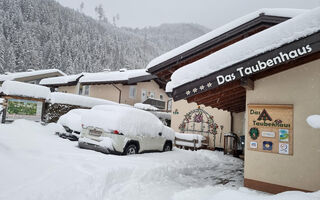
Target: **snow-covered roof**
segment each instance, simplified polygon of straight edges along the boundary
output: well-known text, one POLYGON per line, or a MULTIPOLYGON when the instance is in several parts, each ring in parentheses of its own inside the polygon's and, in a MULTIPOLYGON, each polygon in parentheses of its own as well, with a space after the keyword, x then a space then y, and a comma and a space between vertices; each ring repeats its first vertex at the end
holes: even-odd
POLYGON ((181 68, 175 71, 171 77, 171 81, 167 83, 166 90, 167 92, 171 92, 174 88, 195 80, 199 79, 219 70, 244 60, 260 54, 277 48, 281 46, 312 34, 320 30, 320 7, 314 9, 301 14, 280 24, 253 35, 218 51, 208 56, 181 68))
POLYGON ((0 75, 0 82, 8 80, 15 80, 21 78, 36 76, 41 75, 49 74, 54 73, 58 73, 62 75, 60 76, 65 76, 66 74, 61 71, 57 69, 47 69, 43 70, 37 70, 33 71, 21 72, 11 73, 3 75, 0 75))
POLYGON ((32 84, 15 81, 5 81, 2 85, 2 92, 6 95, 11 95, 27 97, 43 99, 46 99, 49 94, 50 94, 50 90, 48 87, 32 84))
POLYGON ((77 75, 72 75, 56 77, 42 79, 39 84, 42 85, 62 85, 67 84, 73 82, 74 82, 82 76, 84 74, 75 74, 77 75))
POLYGON ((306 12, 306 10, 300 9, 278 8, 265 8, 257 11, 244 16, 222 26, 204 35, 193 40, 162 55, 154 59, 148 64, 146 68, 149 69, 163 62, 181 54, 186 51, 191 49, 212 39, 235 28, 256 18, 259 17, 260 14, 264 13, 265 15, 291 18, 296 16, 302 13, 306 12))
POLYGON ((142 77, 143 76, 147 76, 151 75, 150 73, 146 72, 146 69, 136 69, 134 70, 126 70, 116 71, 106 72, 92 73, 84 74, 84 76, 80 78, 79 82, 82 83, 89 83, 108 82, 125 82, 132 78, 142 77))
POLYGON ((169 112, 153 111, 149 111, 152 113, 160 119, 169 120, 171 120, 171 113, 169 112))
POLYGON ((65 104, 74 105, 91 108, 92 107, 98 105, 118 105, 118 103, 102 99, 90 97, 75 94, 56 92, 52 92, 47 98, 47 102, 54 104, 54 103, 65 104))
POLYGON ((139 103, 135 103, 134 106, 136 108, 144 110, 150 110, 154 111, 159 110, 159 109, 151 105, 147 104, 139 103))

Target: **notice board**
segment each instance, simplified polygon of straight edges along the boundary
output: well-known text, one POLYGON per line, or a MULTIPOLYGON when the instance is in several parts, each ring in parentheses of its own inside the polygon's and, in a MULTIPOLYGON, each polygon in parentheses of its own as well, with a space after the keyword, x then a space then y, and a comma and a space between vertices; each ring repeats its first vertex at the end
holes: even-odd
POLYGON ((16 97, 5 97, 6 106, 5 121, 12 121, 18 119, 25 119, 35 121, 41 121, 43 108, 44 101, 42 100, 26 98, 16 97))
POLYGON ((271 105, 249 104, 248 107, 248 118, 247 149, 249 150, 269 153, 273 153, 285 155, 293 155, 293 105, 271 105))

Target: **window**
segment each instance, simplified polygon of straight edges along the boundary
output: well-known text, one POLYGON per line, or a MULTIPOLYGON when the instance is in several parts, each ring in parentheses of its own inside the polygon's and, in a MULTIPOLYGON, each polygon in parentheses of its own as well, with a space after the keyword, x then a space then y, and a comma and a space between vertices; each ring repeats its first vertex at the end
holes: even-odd
POLYGON ((154 92, 150 92, 150 98, 153 98, 154 100, 155 94, 154 92))
POLYGON ((84 95, 88 96, 89 94, 89 85, 81 85, 79 86, 79 90, 78 94, 80 95, 84 95))
POLYGON ((130 98, 136 98, 136 87, 134 86, 130 86, 129 95, 130 98))
POLYGON ((163 95, 160 94, 160 100, 163 100, 163 95))
POLYGON ((84 88, 84 95, 88 96, 89 94, 89 85, 85 85, 84 88))
POLYGON ((78 94, 81 95, 82 95, 83 91, 83 86, 81 85, 79 86, 79 90, 78 94))
POLYGON ((172 109, 172 99, 170 99, 169 101, 168 99, 167 106, 167 110, 171 111, 172 109))

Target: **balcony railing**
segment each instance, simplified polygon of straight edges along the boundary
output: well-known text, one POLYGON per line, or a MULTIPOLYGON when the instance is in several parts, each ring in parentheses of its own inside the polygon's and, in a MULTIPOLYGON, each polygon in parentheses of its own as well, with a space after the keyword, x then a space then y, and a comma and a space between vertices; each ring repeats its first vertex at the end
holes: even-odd
POLYGON ((156 99, 149 98, 147 99, 143 102, 141 103, 146 104, 148 104, 153 106, 159 109, 165 109, 165 101, 160 100, 156 99))

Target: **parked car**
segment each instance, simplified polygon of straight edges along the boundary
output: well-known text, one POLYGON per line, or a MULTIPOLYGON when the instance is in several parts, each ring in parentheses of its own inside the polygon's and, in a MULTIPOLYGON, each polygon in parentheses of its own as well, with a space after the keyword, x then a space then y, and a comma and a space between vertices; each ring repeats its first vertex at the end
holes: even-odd
POLYGON ((81 120, 82 116, 86 114, 89 110, 90 109, 73 109, 68 112, 60 117, 57 123, 63 126, 65 130, 65 132, 59 132, 57 133, 60 137, 70 139, 68 140, 76 141, 80 137, 80 133, 82 129, 81 122, 81 120))
POLYGON ((174 131, 170 128, 164 125, 156 116, 149 112, 130 107, 124 106, 105 105, 103 106, 97 106, 91 109, 86 115, 82 117, 82 122, 83 126, 78 143, 80 148, 90 149, 106 153, 111 153, 127 155, 151 151, 168 151, 172 150, 172 146, 174 143, 174 131))

